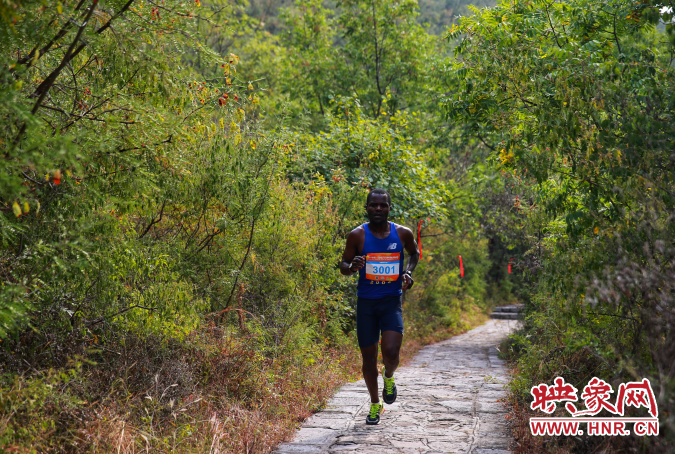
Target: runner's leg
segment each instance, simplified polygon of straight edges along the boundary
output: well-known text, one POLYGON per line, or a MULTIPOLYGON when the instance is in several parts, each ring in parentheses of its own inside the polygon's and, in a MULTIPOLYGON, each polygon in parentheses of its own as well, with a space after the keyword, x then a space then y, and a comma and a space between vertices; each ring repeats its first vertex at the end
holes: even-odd
POLYGON ((399 364, 399 354, 404 330, 402 314, 402 297, 398 295, 389 297, 383 302, 381 307, 382 313, 379 322, 379 326, 381 333, 381 348, 386 377, 391 378, 399 364))
POLYGON ((399 356, 403 335, 396 331, 388 330, 382 332, 382 343, 381 345, 383 361, 387 377, 391 377, 399 365, 399 356))
POLYGON ((370 394, 372 403, 379 403, 378 386, 377 379, 378 373, 377 366, 378 344, 380 334, 379 323, 379 315, 376 310, 376 302, 373 300, 365 300, 359 297, 357 300, 357 333, 358 341, 362 356, 362 369, 365 381, 370 394))
POLYGON ((361 352, 363 360, 362 367, 363 376, 371 398, 371 403, 379 403, 380 401, 378 390, 378 375, 377 365, 378 343, 365 348, 361 348, 361 352))

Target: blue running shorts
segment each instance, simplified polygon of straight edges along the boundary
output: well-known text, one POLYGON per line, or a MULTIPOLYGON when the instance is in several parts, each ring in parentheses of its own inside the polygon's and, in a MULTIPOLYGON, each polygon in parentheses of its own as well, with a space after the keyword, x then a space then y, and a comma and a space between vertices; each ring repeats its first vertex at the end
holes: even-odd
POLYGON ((390 295, 385 297, 377 299, 372 299, 358 298, 356 319, 357 323, 357 335, 359 346, 363 348, 371 346, 379 342, 381 332, 391 330, 403 334, 402 303, 402 295, 390 295))

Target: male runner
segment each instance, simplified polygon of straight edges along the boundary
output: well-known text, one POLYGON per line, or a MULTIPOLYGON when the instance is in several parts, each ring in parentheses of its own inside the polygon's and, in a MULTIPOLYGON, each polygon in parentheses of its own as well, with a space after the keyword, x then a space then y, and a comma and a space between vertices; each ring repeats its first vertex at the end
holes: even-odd
POLYGON ((348 236, 340 267, 341 274, 348 276, 358 272, 359 276, 357 291, 357 336, 363 359, 362 368, 365 381, 371 397, 371 407, 365 424, 378 424, 383 410, 383 404, 378 395, 377 366, 378 342, 382 333, 381 344, 384 367, 383 372, 384 386, 382 397, 387 404, 393 403, 397 396, 394 373, 399 363, 399 355, 403 334, 402 305, 402 291, 413 286, 412 272, 416 267, 419 256, 418 246, 410 229, 388 221, 391 204, 391 198, 387 191, 380 189, 374 189, 367 195, 366 208, 369 222, 354 229, 348 236), (409 253, 409 260, 404 272, 403 249, 409 253))

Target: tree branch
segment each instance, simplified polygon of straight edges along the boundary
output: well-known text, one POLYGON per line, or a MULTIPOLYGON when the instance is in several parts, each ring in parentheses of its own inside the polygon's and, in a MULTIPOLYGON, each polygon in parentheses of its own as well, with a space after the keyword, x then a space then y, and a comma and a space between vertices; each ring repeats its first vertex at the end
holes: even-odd
POLYGON ((552 22, 548 9, 548 5, 545 5, 545 7, 548 19, 557 44, 560 49, 562 49, 562 47, 559 42, 558 39, 557 34, 552 23, 552 22))
POLYGON ((382 99, 383 93, 380 84, 380 54, 378 50, 378 40, 377 21, 375 7, 375 0, 371 0, 371 7, 373 20, 374 30, 374 45, 375 55, 376 77, 376 83, 379 96, 380 94, 377 111, 375 114, 375 118, 378 118, 379 116, 382 103, 382 99))
POLYGON ((121 9, 102 26, 94 33, 99 34, 100 34, 104 31, 111 26, 112 21, 116 19, 121 15, 128 10, 131 5, 136 0, 129 0, 121 9))
POLYGON ((160 222, 161 222, 163 215, 164 209, 167 202, 166 200, 165 200, 162 205, 159 214, 157 218, 153 217, 153 218, 146 228, 138 238, 138 239, 142 239, 149 231, 152 227, 154 225, 160 222))
POLYGON ((496 149, 487 143, 483 138, 483 137, 477 134, 476 133, 476 137, 488 148, 492 151, 496 151, 496 149))
MULTIPOLYGON (((31 97, 39 97, 31 111, 33 115, 38 111, 47 94, 62 71, 86 46, 86 42, 75 48, 80 39, 83 32, 96 8, 98 0, 93 0, 82 25, 79 26, 78 31, 74 39, 70 45, 58 67, 52 71, 49 75, 36 89, 31 97)), ((108 22, 95 31, 96 34, 100 34, 110 27, 111 23, 126 11, 135 0, 129 0, 122 8, 119 12, 112 16, 108 22)), ((43 47, 45 54, 56 41, 66 35, 71 26, 66 24, 62 29, 47 46, 43 47)), ((25 131, 27 126, 24 121, 14 142, 16 145, 25 131)), ((81 0, 76 9, 77 11, 81 6, 85 0, 81 0)), ((34 55, 34 50, 30 53, 34 55)))
MULTIPOLYGON (((71 43, 62 60, 58 67, 52 71, 49 75, 35 90, 31 97, 39 97, 32 109, 31 114, 35 115, 47 94, 62 71, 65 67, 74 57, 78 55, 85 46, 85 44, 80 45, 76 50, 75 48, 95 9, 98 0, 93 0, 88 12, 83 23, 79 27, 78 31, 74 39, 71 43)), ((13 143, 16 145, 26 130, 27 125, 24 121, 13 143)))
POLYGON ((84 48, 85 44, 80 45, 76 50, 75 47, 79 41, 96 7, 97 0, 94 0, 91 5, 83 23, 79 26, 77 34, 71 43, 62 60, 58 67, 54 70, 49 75, 36 89, 32 96, 33 97, 38 97, 38 100, 32 110, 32 113, 35 114, 47 93, 61 72, 70 61, 84 48))
MULTIPOLYGON (((135 308, 139 308, 150 311, 154 311, 155 309, 156 308, 152 308, 138 305, 133 305, 135 306, 130 306, 108 317, 109 318, 114 317, 118 315, 120 315, 130 310, 135 308)), ((105 321, 106 317, 104 316, 99 318, 85 323, 85 326, 90 327, 105 321)))
POLYGON ((616 14, 614 14, 613 19, 613 35, 615 39, 618 49, 620 55, 623 54, 618 38, 616 31, 616 14))
MULTIPOLYGON (((63 26, 55 36, 44 46, 39 51, 37 59, 39 59, 43 56, 49 51, 56 41, 57 41, 67 34, 73 24, 73 17, 71 17, 63 26)), ((27 64, 27 68, 33 65, 31 61, 35 57, 37 50, 38 45, 36 45, 27 56, 19 59, 16 64, 27 64)), ((80 3, 75 7, 74 11, 78 11, 82 6, 86 0, 80 0, 80 3)))
POLYGON ((247 249, 244 257, 238 271, 233 287, 226 304, 226 308, 228 308, 233 296, 235 289, 237 288, 238 280, 249 256, 254 236, 254 230, 257 219, 254 217, 252 221, 250 234, 247 249))

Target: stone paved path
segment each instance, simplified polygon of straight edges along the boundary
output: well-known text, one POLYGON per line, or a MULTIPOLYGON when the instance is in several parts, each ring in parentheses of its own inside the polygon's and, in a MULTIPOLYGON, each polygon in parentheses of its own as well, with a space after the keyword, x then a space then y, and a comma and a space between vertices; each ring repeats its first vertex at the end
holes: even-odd
POLYGON ((365 422, 370 400, 363 380, 344 385, 329 402, 325 409, 309 418, 297 433, 293 442, 280 445, 276 454, 305 453, 381 453, 385 454, 412 453, 448 453, 507 454, 512 440, 505 416, 507 411, 499 399, 505 396, 504 385, 508 380, 504 362, 498 359, 496 346, 518 325, 516 320, 490 320, 485 324, 464 334, 422 349, 409 366, 399 368, 396 373, 398 397, 394 404, 386 406, 379 425, 367 426, 365 422))

